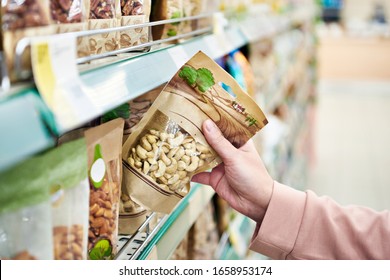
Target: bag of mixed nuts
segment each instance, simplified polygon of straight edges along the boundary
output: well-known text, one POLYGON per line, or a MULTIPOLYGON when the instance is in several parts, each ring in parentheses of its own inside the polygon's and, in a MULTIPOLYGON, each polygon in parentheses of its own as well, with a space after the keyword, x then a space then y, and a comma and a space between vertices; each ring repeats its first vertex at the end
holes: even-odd
MULTIPOLYGON (((3 47, 9 75, 12 81, 15 81, 19 78, 14 68, 15 58, 15 49, 19 40, 25 37, 53 34, 54 30, 50 25, 49 0, 26 0, 22 1, 12 0, 2 1, 2 15, 3 47)), ((31 70, 31 62, 29 49, 26 49, 22 56, 22 66, 23 70, 31 70)))
POLYGON ((90 189, 89 227, 88 238, 88 259, 110 259, 116 254, 117 246, 119 204, 121 188, 122 165, 121 164, 121 151, 124 121, 123 119, 118 118, 88 130, 85 133, 87 143, 88 159, 88 166, 90 189))
POLYGON ((54 259, 61 260, 81 260, 87 258, 87 251, 89 219, 89 188, 87 166, 87 154, 85 138, 66 143, 48 153, 47 160, 51 163, 50 172, 50 189, 52 205, 52 219, 53 231, 54 253, 54 259))
MULTIPOLYGON (((120 0, 88 0, 87 8, 88 28, 90 30, 103 29, 116 27, 120 26, 120 0)), ((90 55, 103 53, 115 50, 119 48, 119 32, 110 32, 86 37, 88 40, 88 50, 90 55)))
MULTIPOLYGON (((127 26, 134 25, 144 23, 149 21, 150 12, 151 8, 151 0, 120 0, 121 8, 121 26, 127 26)), ((147 27, 140 28, 130 29, 120 32, 120 48, 126 48, 148 42, 149 40, 149 28, 147 27)))
MULTIPOLYGON (((74 32, 83 31, 88 29, 87 18, 88 0, 50 0, 50 10, 51 20, 55 27, 55 32, 59 34, 62 33, 74 32)), ((87 41, 87 36, 77 37, 77 52, 78 57, 88 56, 87 41)))
POLYGON ((48 183, 50 168, 50 163, 46 161, 44 157, 40 156, 36 156, 28 159, 12 168, 1 173, 0 192, 0 259, 7 259, 30 260, 36 259, 45 260, 49 260, 53 259, 53 242, 52 225, 51 206, 48 183))
POLYGON ((201 126, 206 119, 212 119, 218 126, 224 135, 234 146, 239 147, 245 143, 267 123, 265 116, 254 100, 240 88, 236 81, 211 59, 199 51, 195 56, 188 61, 175 75, 160 94, 124 144, 122 153, 123 165, 123 184, 135 202, 153 211, 165 213, 170 213, 175 206, 190 190, 190 180, 193 175, 217 166, 222 161, 208 144, 202 133, 201 126), (222 88, 222 83, 231 87, 234 97, 222 88))

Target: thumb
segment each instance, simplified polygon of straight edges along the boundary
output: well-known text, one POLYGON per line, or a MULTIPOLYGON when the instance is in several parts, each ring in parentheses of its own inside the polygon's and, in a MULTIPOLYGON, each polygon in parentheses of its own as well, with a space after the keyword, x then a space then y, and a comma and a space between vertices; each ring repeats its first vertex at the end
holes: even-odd
POLYGON ((225 138, 220 130, 217 126, 212 120, 209 119, 204 122, 202 127, 203 133, 207 141, 210 145, 218 154, 224 162, 225 161, 231 159, 234 155, 236 151, 236 148, 225 138))

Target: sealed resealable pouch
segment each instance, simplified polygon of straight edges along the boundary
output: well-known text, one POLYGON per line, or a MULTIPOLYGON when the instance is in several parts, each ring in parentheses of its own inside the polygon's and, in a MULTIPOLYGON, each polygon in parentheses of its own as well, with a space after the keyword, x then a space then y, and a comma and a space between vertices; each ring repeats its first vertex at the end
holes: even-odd
POLYGON ((112 259, 117 251, 119 205, 121 190, 122 166, 121 161, 122 143, 124 120, 120 118, 117 118, 101 125, 87 130, 85 136, 87 142, 88 162, 88 170, 90 190, 89 217, 88 246, 88 258, 96 260, 99 259, 112 259))
POLYGON ((49 260, 53 259, 53 244, 52 225, 51 206, 48 183, 50 168, 50 163, 40 156, 36 156, 28 159, 12 168, 0 174, 1 179, 0 186, 0 259, 35 260, 33 259, 45 260, 49 260))
MULTIPOLYGON (((89 30, 105 29, 119 27, 120 25, 120 0, 89 0, 86 7, 87 11, 88 27, 89 30)), ((89 55, 99 54, 116 50, 119 48, 119 32, 114 31, 105 33, 88 36, 86 36, 87 42, 87 46, 89 55)))
MULTIPOLYGON (((151 9, 151 0, 120 0, 121 8, 121 26, 127 26, 136 25, 144 23, 149 22, 150 13, 151 9)), ((120 38, 119 40, 120 48, 126 48, 149 42, 149 27, 140 27, 138 28, 131 28, 120 32, 120 38)))
POLYGON ((235 80, 216 63, 202 52, 199 52, 183 65, 166 86, 123 145, 122 155, 123 165, 123 186, 135 202, 153 211, 165 213, 170 213, 175 206, 190 191, 190 181, 193 175, 217 166, 222 161, 204 138, 201 128, 204 121, 210 119, 214 121, 228 140, 237 148, 242 146, 263 127, 268 123, 261 109, 248 94, 242 90, 235 80), (231 94, 224 90, 222 85, 231 87, 231 94))
POLYGON ((54 259, 59 260, 82 260, 87 258, 87 236, 89 224, 89 188, 87 166, 87 153, 85 139, 80 139, 66 143, 50 151, 47 156, 47 161, 51 163, 49 178, 51 199, 53 235, 54 259))
MULTIPOLYGON (((181 18, 183 17, 183 0, 162 0, 160 1, 153 1, 152 6, 151 17, 151 21, 157 21, 181 18)), ((164 39, 176 36, 180 34, 182 22, 176 22, 168 24, 160 25, 156 25, 152 27, 152 34, 153 40, 157 40, 164 39)))
MULTIPOLYGON (((88 29, 88 22, 87 24, 88 14, 89 0, 50 0, 50 10, 51 22, 55 30, 55 33, 61 34, 63 33, 84 31, 88 29)), ((83 57, 88 55, 88 40, 87 36, 78 36, 77 39, 77 57, 83 57)))

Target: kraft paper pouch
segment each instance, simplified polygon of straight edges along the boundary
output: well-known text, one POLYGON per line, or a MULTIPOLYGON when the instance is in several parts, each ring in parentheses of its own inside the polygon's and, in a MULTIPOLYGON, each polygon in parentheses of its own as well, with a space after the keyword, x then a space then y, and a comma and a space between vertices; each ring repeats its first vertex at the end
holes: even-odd
POLYGON ((254 100, 240 88, 236 81, 211 59, 200 51, 178 71, 166 86, 123 145, 122 155, 123 165, 123 186, 135 202, 153 211, 165 213, 169 213, 176 205, 190 190, 190 180, 193 175, 217 166, 222 161, 208 144, 202 133, 201 126, 206 119, 212 119, 221 130, 224 135, 236 148, 244 144, 267 123, 265 116, 254 100), (221 87, 222 83, 231 88, 232 96, 221 87))
MULTIPOLYGON (((150 14, 151 6, 151 0, 120 0, 121 8, 121 25, 126 26, 135 25, 148 22, 150 14)), ((149 40, 149 27, 144 27, 142 28, 136 28, 125 30, 120 32, 120 48, 126 48, 148 42, 149 40)))
POLYGON ((89 209, 88 253, 88 258, 93 260, 108 259, 112 259, 115 255, 117 251, 118 226, 122 168, 121 161, 121 154, 124 120, 118 118, 85 131, 85 136, 87 144, 88 162, 90 192, 89 209))

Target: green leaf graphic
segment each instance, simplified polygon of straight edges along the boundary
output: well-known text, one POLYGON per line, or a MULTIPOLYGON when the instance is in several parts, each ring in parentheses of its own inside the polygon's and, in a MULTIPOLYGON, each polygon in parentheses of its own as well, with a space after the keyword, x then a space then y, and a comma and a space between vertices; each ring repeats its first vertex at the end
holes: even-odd
POLYGON ((211 71, 205 68, 201 68, 195 71, 197 71, 197 77, 196 81, 198 88, 201 92, 205 92, 212 87, 215 83, 213 75, 211 71))
POLYGON ((193 86, 195 85, 197 78, 197 71, 193 68, 189 66, 184 66, 180 72, 179 75, 180 78, 184 79, 187 83, 188 85, 193 86))

